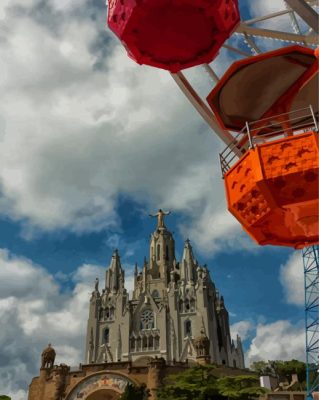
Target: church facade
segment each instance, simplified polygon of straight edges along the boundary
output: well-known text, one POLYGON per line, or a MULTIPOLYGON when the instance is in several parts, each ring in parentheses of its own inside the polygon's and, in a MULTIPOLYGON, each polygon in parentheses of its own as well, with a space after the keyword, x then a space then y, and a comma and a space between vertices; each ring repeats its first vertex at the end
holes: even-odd
POLYGON ((231 340, 228 313, 223 300, 211 279, 207 266, 202 266, 196 261, 189 239, 185 242, 182 259, 177 261, 175 255, 175 244, 173 236, 164 223, 165 213, 160 210, 157 214, 157 228, 151 236, 149 262, 145 259, 142 268, 135 266, 134 277, 134 289, 131 297, 125 287, 125 276, 118 251, 114 252, 110 265, 106 272, 104 286, 100 291, 98 279, 89 302, 89 312, 84 363, 75 368, 65 364, 55 365, 56 352, 50 345, 42 352, 40 374, 32 379, 29 389, 28 400, 118 400, 128 384, 139 386, 144 384, 149 391, 150 400, 157 400, 157 390, 163 383, 165 377, 188 368, 193 363, 205 364, 214 363, 220 366, 215 370, 224 375, 250 374, 244 369, 244 360, 241 339, 237 337, 236 343, 231 340))
POLYGON ((161 358, 169 365, 179 362, 210 362, 229 367, 244 368, 244 359, 241 341, 237 335, 236 343, 230 338, 229 317, 223 298, 214 285, 207 267, 199 265, 194 255, 190 241, 186 240, 181 261, 177 261, 175 255, 175 242, 172 234, 166 227, 164 221, 165 213, 161 209, 157 214, 157 229, 151 234, 149 260, 145 259, 141 269, 135 264, 133 293, 131 299, 125 287, 125 274, 120 261, 120 256, 117 250, 113 254, 110 265, 106 272, 104 286, 101 291, 97 280, 90 299, 85 354, 87 364, 98 363, 131 362, 135 363, 141 360, 161 358))

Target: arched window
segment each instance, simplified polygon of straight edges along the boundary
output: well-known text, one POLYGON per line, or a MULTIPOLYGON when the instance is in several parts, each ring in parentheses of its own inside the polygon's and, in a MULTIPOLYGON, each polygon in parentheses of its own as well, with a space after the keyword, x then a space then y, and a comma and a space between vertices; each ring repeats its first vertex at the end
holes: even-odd
POLYGON ((147 338, 145 335, 142 340, 142 350, 147 350, 147 338))
POLYGON ((190 336, 192 335, 192 331, 191 322, 190 320, 186 320, 185 323, 185 336, 190 336))
POLYGON ((169 248, 167 244, 166 246, 166 251, 165 258, 167 262, 169 259, 169 248))
POLYGON ((157 248, 157 260, 160 260, 160 246, 158 243, 157 248))
POLYGON ((104 341, 107 345, 109 342, 109 332, 110 332, 109 328, 106 328, 104 331, 104 341))
POLYGON ((153 311, 149 309, 146 309, 142 312, 141 317, 141 323, 140 325, 142 330, 154 329, 154 316, 153 311))
POLYGON ((185 302, 185 312, 189 312, 190 310, 190 303, 189 299, 186 299, 185 302))
POLYGON ((156 290, 153 290, 152 295, 153 298, 159 298, 160 296, 158 290, 154 289, 156 290))

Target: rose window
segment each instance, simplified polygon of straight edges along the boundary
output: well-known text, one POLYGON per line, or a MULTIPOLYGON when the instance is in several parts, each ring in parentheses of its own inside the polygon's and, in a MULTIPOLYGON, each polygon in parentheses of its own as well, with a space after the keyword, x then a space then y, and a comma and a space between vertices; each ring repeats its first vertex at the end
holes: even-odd
POLYGON ((148 310, 144 310, 141 315, 141 329, 153 329, 154 327, 154 315, 152 311, 153 310, 146 309, 148 310))

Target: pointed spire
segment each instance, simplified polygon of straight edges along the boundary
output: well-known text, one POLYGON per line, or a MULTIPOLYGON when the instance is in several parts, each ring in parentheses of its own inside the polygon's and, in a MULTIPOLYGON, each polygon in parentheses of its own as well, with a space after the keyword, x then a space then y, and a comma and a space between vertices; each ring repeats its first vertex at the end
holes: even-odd
POLYGON ((185 242, 184 247, 182 260, 181 265, 181 274, 182 280, 183 278, 185 282, 194 282, 195 280, 195 262, 194 258, 191 244, 189 239, 188 238, 185 242))
POLYGON ((189 239, 186 239, 184 247, 183 255, 182 259, 188 262, 195 263, 195 262, 194 258, 191 244, 189 239))
POLYGON ((117 292, 119 290, 124 288, 124 272, 121 266, 120 258, 119 253, 117 249, 114 250, 111 261, 110 266, 106 273, 106 288, 107 288, 113 292, 117 292))
POLYGON ((136 262, 135 264, 134 271, 134 275, 137 276, 138 274, 138 266, 136 262))

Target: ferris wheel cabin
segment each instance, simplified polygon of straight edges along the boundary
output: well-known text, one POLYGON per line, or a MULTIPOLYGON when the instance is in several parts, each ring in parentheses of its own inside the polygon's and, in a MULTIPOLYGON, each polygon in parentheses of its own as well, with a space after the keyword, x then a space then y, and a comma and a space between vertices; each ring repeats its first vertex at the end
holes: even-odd
POLYGON ((312 49, 295 46, 291 46, 248 58, 233 64, 209 95, 207 99, 219 122, 223 127, 237 133, 232 144, 228 146, 220 156, 226 191, 229 210, 239 221, 250 236, 261 245, 278 245, 301 248, 319 243, 319 155, 318 132, 318 61, 312 49), (236 163, 233 150, 237 149, 243 154, 236 163))

